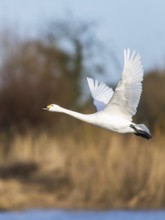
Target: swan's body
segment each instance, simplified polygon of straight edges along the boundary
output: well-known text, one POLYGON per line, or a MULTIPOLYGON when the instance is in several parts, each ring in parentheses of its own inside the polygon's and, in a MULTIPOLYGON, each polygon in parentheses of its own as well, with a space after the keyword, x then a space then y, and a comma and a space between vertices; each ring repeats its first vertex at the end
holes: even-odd
POLYGON ((151 138, 150 132, 146 126, 142 124, 138 125, 132 122, 132 118, 135 114, 140 98, 142 90, 143 70, 139 54, 135 54, 135 50, 131 55, 129 49, 124 50, 124 67, 122 77, 114 91, 104 83, 99 84, 97 80, 94 80, 90 78, 87 78, 88 83, 93 99, 94 105, 96 106, 97 112, 92 114, 83 114, 66 109, 54 104, 49 105, 44 109, 53 112, 61 112, 72 116, 78 119, 113 131, 121 133, 133 133, 137 135, 148 139, 151 138))

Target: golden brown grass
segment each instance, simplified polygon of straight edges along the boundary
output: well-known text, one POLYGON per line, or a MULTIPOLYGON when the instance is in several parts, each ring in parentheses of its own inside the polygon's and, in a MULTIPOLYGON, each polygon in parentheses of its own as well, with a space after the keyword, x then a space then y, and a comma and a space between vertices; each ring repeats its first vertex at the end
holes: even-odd
POLYGON ((15 208, 41 206, 49 207, 96 208, 156 208, 165 207, 165 139, 159 132, 155 132, 154 138, 149 141, 139 138, 133 135, 124 135, 116 134, 97 128, 90 127, 87 125, 82 124, 81 129, 72 128, 72 131, 64 135, 43 132, 39 134, 35 132, 30 132, 25 135, 16 135, 9 140, 1 136, 0 153, 0 207, 5 198, 7 206, 3 205, 3 208, 15 208), (17 192, 14 197, 17 203, 13 205, 12 193, 16 188, 11 186, 7 194, 2 193, 7 184, 11 184, 13 180, 17 187, 17 192), (12 205, 10 203, 12 197, 12 205), (22 203, 18 198, 22 199, 22 203))

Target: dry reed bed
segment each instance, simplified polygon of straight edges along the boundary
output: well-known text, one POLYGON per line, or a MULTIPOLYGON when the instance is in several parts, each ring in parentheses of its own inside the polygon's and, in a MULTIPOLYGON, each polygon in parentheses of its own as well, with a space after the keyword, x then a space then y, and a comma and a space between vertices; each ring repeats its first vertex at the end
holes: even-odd
MULTIPOLYGON (((89 128, 84 125, 79 129, 74 129, 66 135, 56 135, 53 133, 44 133, 36 134, 32 132, 25 135, 15 135, 13 139, 5 142, 5 138, 1 137, 0 156, 0 167, 12 167, 16 163, 36 163, 38 167, 32 175, 31 181, 29 187, 33 187, 33 193, 40 188, 41 177, 45 185, 44 192, 38 191, 38 199, 47 192, 52 203, 45 202, 45 206, 77 207, 84 208, 90 207, 97 208, 149 208, 153 207, 156 208, 165 207, 165 140, 161 134, 155 134, 156 137, 149 141, 137 137, 133 135, 121 135, 115 134, 96 128, 91 127, 89 128), (35 189, 35 184, 40 187, 35 189)), ((29 181, 18 181, 21 185, 22 193, 26 194, 26 189, 24 190, 23 186, 27 186, 29 181)), ((25 207, 29 207, 32 203, 34 206, 33 197, 26 200, 25 207)), ((16 177, 13 175, 12 180, 16 177)), ((44 203, 39 204, 44 206, 44 203)), ((26 173, 24 179, 26 180, 26 173)), ((3 187, 1 183, 0 188, 3 187)))

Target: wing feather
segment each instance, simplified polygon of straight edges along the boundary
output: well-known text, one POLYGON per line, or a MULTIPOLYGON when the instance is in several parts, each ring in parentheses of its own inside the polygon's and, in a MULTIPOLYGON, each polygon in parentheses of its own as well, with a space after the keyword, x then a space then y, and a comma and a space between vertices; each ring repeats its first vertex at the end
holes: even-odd
POLYGON ((93 78, 87 78, 87 80, 91 94, 93 98, 93 102, 96 107, 97 111, 100 111, 104 109, 107 104, 110 100, 113 94, 113 92, 112 88, 108 87, 105 83, 102 83, 98 84, 100 83, 96 80, 91 79, 93 78))
POLYGON ((135 51, 134 50, 132 54, 130 53, 130 49, 126 49, 128 50, 124 50, 124 67, 121 80, 119 82, 111 99, 107 105, 105 109, 105 111, 109 113, 110 114, 119 115, 119 114, 126 118, 127 118, 132 121, 132 116, 135 115, 137 107, 139 103, 140 98, 142 91, 143 70, 143 67, 142 67, 140 55, 138 53, 137 55, 135 51))

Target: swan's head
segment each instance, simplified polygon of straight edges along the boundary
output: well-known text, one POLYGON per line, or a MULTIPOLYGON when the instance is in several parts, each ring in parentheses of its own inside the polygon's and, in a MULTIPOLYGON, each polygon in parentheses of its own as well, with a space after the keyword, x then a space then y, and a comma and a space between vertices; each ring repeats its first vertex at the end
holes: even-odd
POLYGON ((62 108, 58 105, 54 104, 51 104, 49 105, 45 108, 42 109, 45 110, 55 112, 59 112, 61 109, 62 108))

